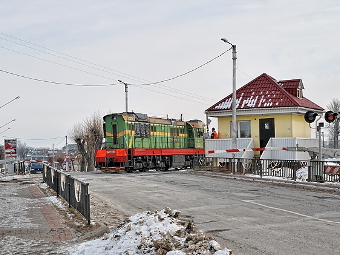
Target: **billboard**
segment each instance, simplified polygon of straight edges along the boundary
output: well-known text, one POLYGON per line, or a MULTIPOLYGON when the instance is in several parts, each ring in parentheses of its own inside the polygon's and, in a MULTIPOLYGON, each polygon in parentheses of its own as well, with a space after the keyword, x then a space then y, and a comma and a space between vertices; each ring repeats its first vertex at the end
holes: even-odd
POLYGON ((5 148, 5 159, 10 158, 16 158, 17 156, 16 150, 17 148, 17 140, 15 139, 6 139, 4 140, 5 148))

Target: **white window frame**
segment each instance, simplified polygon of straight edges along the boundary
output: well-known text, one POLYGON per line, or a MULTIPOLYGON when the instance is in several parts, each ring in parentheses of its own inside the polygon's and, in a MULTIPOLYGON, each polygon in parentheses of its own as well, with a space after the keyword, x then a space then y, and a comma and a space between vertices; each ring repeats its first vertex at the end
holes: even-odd
MULTIPOLYGON (((241 121, 237 121, 237 138, 249 138, 251 137, 251 120, 243 120, 241 121), (249 134, 250 136, 248 137, 241 137, 241 131, 240 124, 241 122, 245 122, 249 123, 249 134)), ((230 122, 230 135, 232 132, 232 122, 230 122)))
POLYGON ((250 138, 251 136, 251 121, 249 120, 241 120, 243 121, 238 121, 237 124, 237 137, 240 138, 250 138), (249 128, 250 129, 245 131, 249 131, 249 136, 245 136, 241 137, 241 131, 242 133, 241 127, 241 123, 248 123, 249 127, 249 128))

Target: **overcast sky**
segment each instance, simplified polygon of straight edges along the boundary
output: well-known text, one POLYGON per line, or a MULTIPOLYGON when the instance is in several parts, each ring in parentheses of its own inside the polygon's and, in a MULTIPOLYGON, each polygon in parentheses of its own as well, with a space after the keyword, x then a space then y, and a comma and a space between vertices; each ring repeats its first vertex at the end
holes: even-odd
POLYGON ((339 98, 340 68, 339 64, 340 18, 340 2, 336 0, 315 1, 286 0, 194 1, 137 1, 39 0, 23 1, 2 1, 0 8, 0 20, 2 27, 0 34, 0 106, 20 95, 20 99, 0 108, 0 126, 17 119, 0 129, 0 139, 16 138, 30 146, 61 147, 65 145, 65 138, 74 125, 97 112, 103 115, 114 112, 123 112, 125 108, 125 96, 124 87, 118 80, 129 83, 129 110, 154 116, 176 118, 205 120, 204 110, 208 108, 232 92, 232 55, 231 50, 195 71, 171 80, 153 85, 142 85, 173 78, 196 68, 225 52, 230 46, 219 39, 226 38, 237 46, 237 89, 263 73, 267 73, 278 80, 301 78, 305 87, 304 96, 325 108, 333 98, 339 98), (23 78, 16 75, 42 80, 63 83, 57 84, 23 78), (74 85, 109 85, 87 87, 74 85))

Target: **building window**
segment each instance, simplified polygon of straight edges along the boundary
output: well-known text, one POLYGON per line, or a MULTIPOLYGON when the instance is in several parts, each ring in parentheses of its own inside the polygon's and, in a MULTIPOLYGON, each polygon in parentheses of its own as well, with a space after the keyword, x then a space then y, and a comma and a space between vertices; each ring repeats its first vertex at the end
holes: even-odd
POLYGON ((297 91, 297 96, 298 98, 302 98, 302 91, 299 87, 297 91))
POLYGON ((238 124, 238 137, 241 138, 247 138, 251 137, 251 122, 249 121, 239 121, 238 124))

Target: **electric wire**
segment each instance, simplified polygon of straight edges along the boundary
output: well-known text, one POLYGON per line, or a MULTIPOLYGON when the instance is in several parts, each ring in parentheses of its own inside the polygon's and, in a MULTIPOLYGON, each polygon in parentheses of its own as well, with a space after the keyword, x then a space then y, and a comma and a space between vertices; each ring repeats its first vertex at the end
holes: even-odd
POLYGON ((96 66, 101 67, 99 68, 95 68, 96 69, 101 71, 105 71, 103 70, 104 69, 109 70, 115 72, 119 73, 118 74, 114 73, 111 73, 122 77, 132 79, 140 80, 144 80, 144 79, 122 72, 121 72, 111 68, 108 68, 104 66, 88 61, 60 52, 54 50, 49 48, 26 41, 19 38, 14 37, 0 32, 0 34, 4 35, 23 42, 33 45, 38 47, 67 57, 67 58, 59 56, 55 54, 52 54, 46 51, 41 50, 16 42, 0 37, 0 39, 2 39, 16 44, 36 50, 56 57, 73 62, 78 64, 87 66, 93 68, 95 67, 92 66, 96 66), (76 59, 77 61, 72 60, 72 59, 76 59), (90 65, 85 65, 85 63, 90 65), (80 62, 84 62, 84 63, 82 63, 80 62))
POLYGON ((232 48, 231 46, 231 48, 225 51, 219 55, 210 60, 199 66, 184 73, 173 77, 168 79, 166 79, 156 82, 147 83, 143 84, 139 84, 139 85, 144 86, 153 85, 170 81, 186 75, 197 70, 206 65, 210 63, 223 55, 227 52, 231 50, 232 48))
MULTIPOLYGON (((61 66, 69 68, 75 70, 79 71, 96 76, 112 80, 112 78, 107 77, 90 72, 73 67, 55 62, 55 61, 48 60, 38 57, 25 53, 11 49, 1 46, 0 47, 1 48, 11 51, 34 58, 47 62, 55 64, 61 66)), ((51 83, 61 85, 66 85, 71 86, 69 85, 78 86, 89 86, 91 85, 81 84, 79 85, 70 83, 66 83, 50 81, 45 80, 41 79, 28 77, 29 76, 19 75, 17 74, 16 76, 37 81, 51 83)), ((106 86, 117 85, 119 84, 105 84, 102 86, 106 86)), ((9 74, 13 74, 14 73, 8 72, 9 74)), ((93 86, 97 86, 99 85, 95 85, 93 86)))
POLYGON ((54 140, 64 138, 62 137, 45 138, 29 138, 15 137, 3 136, 3 137, 12 139, 27 140, 34 141, 49 140, 54 140))
MULTIPOLYGON (((31 77, 16 73, 1 69, 0 68, 0 72, 1 72, 22 78, 23 78, 40 82, 49 83, 59 85, 72 86, 91 87, 95 87, 112 86, 121 85, 120 83, 106 84, 82 84, 68 83, 53 81, 36 78, 31 77)), ((147 83, 141 84, 127 84, 129 85, 133 85, 138 87, 143 86, 148 86, 162 83, 176 79, 186 75, 195 71, 210 63, 223 55, 227 52, 231 50, 231 48, 219 55, 199 66, 186 72, 176 76, 156 82, 147 83)), ((2 48, 3 48, 26 55, 43 60, 61 65, 61 64, 51 61, 40 58, 34 56, 9 49, 5 47, 0 46, 2 48)), ((83 71, 83 70, 72 68, 78 70, 83 71)), ((69 67, 70 66, 62 65, 63 66, 69 67)), ((164 95, 168 95, 171 96, 173 95, 166 94, 164 95)), ((192 96, 191 92, 189 96, 192 96)), ((209 100, 213 101, 213 98, 209 100)), ((154 90, 153 90, 151 91, 158 92, 154 90)), ((177 96, 173 96, 178 98, 177 96)))
POLYGON ((27 76, 11 72, 1 69, 0 68, 0 72, 1 72, 15 76, 22 78, 40 82, 49 83, 59 85, 71 86, 84 87, 99 87, 112 86, 121 85, 120 83, 112 84, 80 84, 68 83, 60 82, 45 80, 37 78, 34 78, 27 76))
MULTIPOLYGON (((202 102, 199 102, 191 99, 185 98, 178 96, 165 93, 161 92, 151 89, 148 87, 142 87, 137 85, 129 84, 129 85, 141 88, 142 89, 151 91, 161 94, 173 97, 180 99, 186 100, 189 101, 200 104, 202 104, 202 102)), ((208 99, 208 101, 214 102, 216 101, 212 99, 208 99)))
MULTIPOLYGON (((0 33, 2 35, 24 42, 56 53, 67 57, 67 58, 63 57, 38 49, 20 43, 1 37, 0 38, 1 39, 32 49, 66 60, 71 61, 78 64, 97 69, 98 70, 108 72, 108 71, 95 67, 88 65, 89 64, 103 68, 109 70, 120 73, 120 74, 109 72, 109 73, 121 76, 122 77, 137 80, 133 78, 146 81, 148 80, 144 79, 124 73, 87 61, 62 53, 27 41, 18 38, 2 33, 0 33), (88 64, 85 64, 78 62, 80 61, 84 62, 88 64), (77 60, 75 61, 69 58, 73 58, 77 60)), ((172 78, 157 82, 152 82, 144 84, 138 84, 141 85, 155 85, 178 78, 196 70, 205 65, 209 63, 220 56, 217 57, 198 67, 186 73, 177 76, 172 78)), ((163 88, 167 86, 161 85, 163 86, 158 88, 166 90, 175 92, 178 94, 179 90, 182 94, 186 94, 191 97, 201 98, 210 100, 204 96, 195 95, 191 92, 187 92, 177 89, 170 89, 163 88)), ((3 47, 2 48, 26 55, 36 58, 37 57, 10 49, 3 47)), ((68 83, 64 85, 73 86, 83 86, 83 84, 74 84, 68 83)), ((88 73, 89 72, 74 68, 66 65, 62 65, 62 66, 71 68, 80 71, 88 73)), ((49 82, 49 81, 41 79, 33 78, 35 81, 49 82)), ((61 64, 51 61, 40 58, 39 59, 60 65, 61 64)), ((63 83, 59 82, 50 82, 56 84, 63 85, 63 83)), ((109 86, 112 85, 119 85, 117 84, 105 84, 109 86)), ((89 73, 91 74, 95 75, 97 74, 89 73)), ((105 77, 103 77, 109 79, 111 78, 105 77)), ((221 54, 222 56, 225 52, 221 54)), ((103 86, 102 84, 98 86, 103 86)), ((166 95, 173 96, 168 94, 166 95)), ((21 78, 27 78, 26 77, 21 78)), ((212 100, 214 99, 209 99, 212 100)))
MULTIPOLYGON (((138 81, 139 80, 141 80, 148 81, 146 80, 141 78, 117 71, 118 70, 111 69, 94 63, 87 61, 62 53, 56 51, 36 44, 17 38, 3 33, 0 33, 1 34, 24 42, 56 53, 67 57, 69 57, 67 58, 56 55, 57 54, 52 54, 46 51, 40 50, 11 40, 5 39, 7 38, 0 37, 0 39, 19 45, 32 49, 51 55, 59 58, 73 62, 78 64, 97 69, 97 70, 104 71, 108 72, 108 71, 98 68, 96 68, 92 66, 91 65, 98 66, 105 69, 120 73, 118 76, 138 81), (74 61, 74 60, 68 58, 75 58, 73 59, 79 60, 79 61, 74 61), (86 64, 79 62, 80 61, 85 62, 86 64), (136 77, 138 80, 135 79, 136 77)), ((192 93, 180 90, 162 88, 169 91, 173 91, 177 93, 179 91, 192 97, 207 99, 205 97, 193 95, 192 93)), ((2 48, 16 52, 22 54, 27 55, 27 54, 16 51, 3 47, 2 48)), ((39 79, 35 79, 34 80, 43 82, 47 82, 49 81, 39 79)), ((50 82, 54 84, 58 84, 62 85, 62 83, 58 82, 50 82)), ((64 84, 69 86, 73 86, 73 84, 64 84)), ((177 97, 169 94, 165 94, 167 95, 175 97, 177 97)), ((112 72, 109 72, 109 73, 118 75, 112 72)), ((159 91, 152 90, 151 91, 157 92, 159 91)), ((159 93, 164 94, 166 93, 163 93, 159 92, 159 93)), ((29 56, 34 57, 34 56, 29 55, 29 56)), ((21 78, 25 78, 27 77, 23 77, 21 78)))

